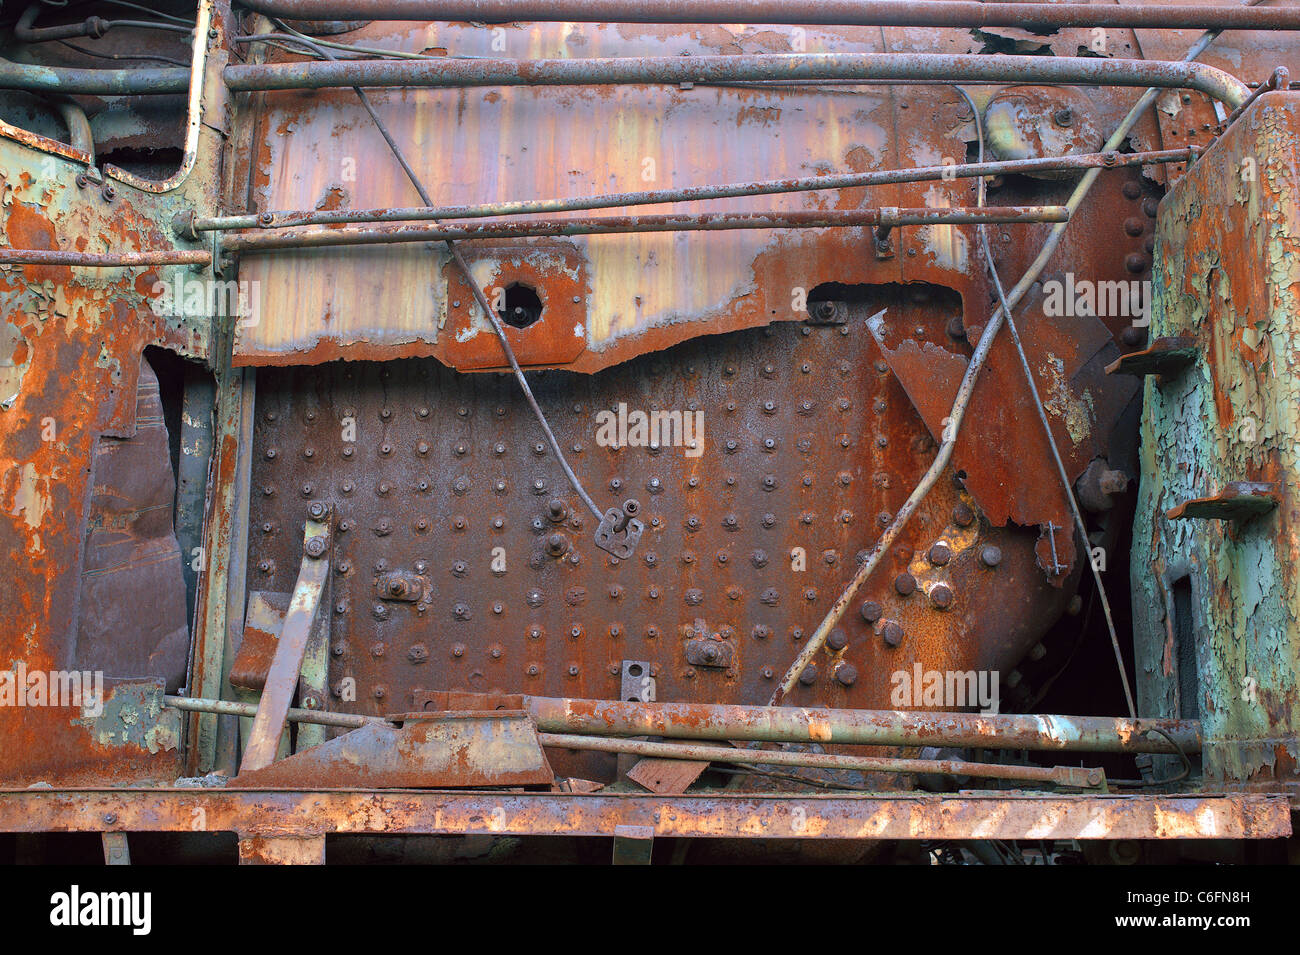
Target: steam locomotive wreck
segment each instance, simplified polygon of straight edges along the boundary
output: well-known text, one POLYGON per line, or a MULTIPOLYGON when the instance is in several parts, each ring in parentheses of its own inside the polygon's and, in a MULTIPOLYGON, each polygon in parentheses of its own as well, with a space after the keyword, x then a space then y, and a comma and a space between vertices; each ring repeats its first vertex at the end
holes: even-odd
POLYGON ((0 6, 0 827, 3 854, 23 860, 102 850, 107 861, 235 858, 245 862, 571 858, 623 862, 734 858, 1037 863, 1287 859, 1300 786, 1300 579, 1296 552, 1300 289, 1300 104, 1287 72, 1300 66, 1300 6, 861 0, 518 0, 32 0, 0 6))

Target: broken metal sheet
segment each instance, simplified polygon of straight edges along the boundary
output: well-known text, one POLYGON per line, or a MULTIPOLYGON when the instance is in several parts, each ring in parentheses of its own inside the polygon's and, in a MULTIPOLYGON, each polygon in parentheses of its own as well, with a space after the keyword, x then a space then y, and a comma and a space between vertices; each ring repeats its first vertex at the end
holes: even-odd
POLYGON ((142 362, 138 379, 134 434, 130 438, 101 437, 96 446, 93 464, 93 485, 80 578, 79 623, 73 668, 103 670, 109 679, 159 677, 171 693, 184 682, 189 640, 181 557, 172 522, 175 487, 157 377, 146 361, 142 362))
POLYGON ((256 770, 242 772, 229 785, 242 788, 317 788, 418 789, 550 785, 554 779, 529 715, 521 710, 408 715, 400 727, 373 723, 256 770))

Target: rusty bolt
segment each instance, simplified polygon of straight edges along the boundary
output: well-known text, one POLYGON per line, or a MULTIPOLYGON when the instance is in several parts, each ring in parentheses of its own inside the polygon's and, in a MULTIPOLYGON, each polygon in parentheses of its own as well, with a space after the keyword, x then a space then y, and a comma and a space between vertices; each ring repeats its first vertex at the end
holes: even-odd
POLYGON ((802 672, 799 677, 799 682, 805 686, 809 686, 815 683, 818 675, 816 664, 809 664, 802 672))
POLYGON ((842 663, 835 670, 834 675, 837 682, 846 687, 852 686, 856 681, 858 675, 855 667, 850 664, 842 663))
POLYGON ((872 624, 879 620, 882 614, 882 609, 879 603, 872 601, 867 601, 862 604, 860 610, 861 616, 867 623, 872 624))
POLYGON ((1002 552, 1000 548, 994 545, 988 545, 983 548, 981 552, 981 560, 986 566, 991 568, 996 567, 1002 562, 1002 552))
POLYGON ((1055 111, 1053 115, 1053 121, 1058 125, 1064 127, 1068 127, 1072 125, 1073 120, 1072 111, 1066 106, 1055 111))
POLYGON ((953 598, 953 593, 950 587, 942 582, 933 586, 928 594, 932 605, 939 609, 945 609, 951 605, 953 598))
POLYGON ((966 527, 970 525, 974 520, 975 515, 973 509, 964 503, 959 503, 954 508, 952 514, 952 519, 957 526, 966 527))
POLYGON ((311 517, 315 520, 319 520, 325 516, 326 508, 322 502, 316 501, 311 503, 308 510, 311 517))
POLYGON ((932 545, 928 553, 928 558, 931 563, 937 566, 942 566, 947 564, 951 558, 952 552, 949 546, 946 542, 940 541, 932 545))
POLYGON ((902 627, 897 622, 889 621, 883 625, 880 632, 884 642, 889 648, 896 648, 902 645, 904 637, 904 632, 902 627))
POLYGON ((116 189, 110 184, 106 184, 102 190, 102 195, 105 200, 111 202, 116 196, 116 189))
POLYGON ((315 558, 320 558, 326 552, 327 546, 325 538, 321 536, 314 536, 306 541, 305 549, 308 557, 315 558))
POLYGON ((548 553, 555 557, 563 556, 569 549, 569 543, 567 538, 562 534, 557 533, 549 536, 547 540, 547 549, 548 553))
POLYGON ((839 651, 844 649, 848 643, 848 639, 844 630, 840 628, 835 628, 829 634, 826 642, 828 647, 834 651, 839 651))
POLYGON ((904 572, 896 577, 894 583, 895 590, 902 596, 908 596, 914 592, 916 588, 916 580, 910 573, 904 572))
POLYGON ((269 212, 264 212, 258 216, 258 220, 259 224, 265 227, 271 226, 274 222, 274 215, 269 212))
POLYGON ((1102 492, 1108 494, 1121 494, 1128 488, 1129 479, 1123 471, 1109 469, 1102 472, 1099 481, 1099 485, 1102 492))
POLYGON ((1147 329, 1134 326, 1127 326, 1121 333, 1120 337, 1123 344, 1129 347, 1136 347, 1144 344, 1147 338, 1147 329))
POLYGON ((548 505, 548 515, 551 521, 558 523, 564 521, 567 517, 567 507, 563 501, 556 499, 550 501, 548 505))

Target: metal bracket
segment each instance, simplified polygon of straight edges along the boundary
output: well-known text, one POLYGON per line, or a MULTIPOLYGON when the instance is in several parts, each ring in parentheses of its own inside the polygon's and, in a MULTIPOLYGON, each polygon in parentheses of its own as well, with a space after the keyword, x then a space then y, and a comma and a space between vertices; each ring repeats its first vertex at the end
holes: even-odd
POLYGON ((304 555, 289 607, 263 691, 240 769, 241 773, 266 767, 274 761, 299 679, 308 640, 328 577, 330 564, 328 557, 331 542, 330 507, 322 502, 312 502, 304 531, 304 555))
POLYGON ((873 246, 876 259, 881 260, 892 259, 895 255, 895 249, 890 237, 892 226, 888 225, 873 226, 873 246))
POLYGON ((1164 337, 1156 340, 1146 349, 1128 354, 1111 363, 1105 370, 1107 375, 1122 374, 1138 376, 1157 375, 1164 377, 1172 377, 1182 372, 1198 358, 1201 351, 1192 337, 1164 337))
POLYGON ((652 826, 618 825, 615 829, 614 835, 612 864, 617 865, 650 865, 655 831, 652 826))
POLYGON ((640 509, 639 502, 634 499, 628 499, 621 508, 611 508, 606 511, 596 531, 594 542, 597 547, 620 559, 627 559, 631 557, 644 531, 644 524, 634 516, 640 509))
POLYGON ((1216 519, 1243 522, 1278 507, 1281 499, 1279 484, 1272 482, 1228 482, 1218 494, 1186 501, 1169 510, 1165 515, 1168 520, 1196 518, 1216 519))

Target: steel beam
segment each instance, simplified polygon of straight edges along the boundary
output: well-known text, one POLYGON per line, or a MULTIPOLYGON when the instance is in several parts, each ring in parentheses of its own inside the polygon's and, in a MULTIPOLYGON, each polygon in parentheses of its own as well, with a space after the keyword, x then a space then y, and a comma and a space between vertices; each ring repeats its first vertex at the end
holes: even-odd
POLYGON ((1168 796, 1029 796, 1005 793, 953 796, 904 794, 827 796, 704 794, 666 797, 653 794, 591 794, 423 791, 347 792, 199 789, 107 789, 99 790, 0 790, 0 832, 106 832, 187 831, 236 832, 244 836, 311 838, 331 833, 613 836, 620 825, 652 828, 655 837, 940 840, 978 838, 997 839, 1265 839, 1289 837, 1293 829, 1287 798, 1277 795, 1168 796))

